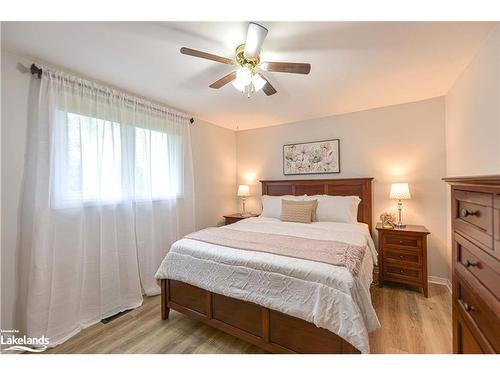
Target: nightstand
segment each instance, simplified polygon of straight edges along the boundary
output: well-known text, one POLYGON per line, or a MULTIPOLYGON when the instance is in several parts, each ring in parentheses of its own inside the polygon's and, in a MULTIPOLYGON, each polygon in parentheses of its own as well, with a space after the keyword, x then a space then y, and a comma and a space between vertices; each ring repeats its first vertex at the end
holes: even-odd
POLYGON ((242 216, 242 214, 241 213, 238 213, 230 215, 226 215, 224 216, 225 220, 225 225, 227 225, 232 224, 244 219, 251 217, 257 217, 260 215, 258 214, 249 214, 246 216, 242 216))
POLYGON ((380 222, 376 227, 378 234, 379 287, 382 287, 384 281, 391 281, 419 287, 423 289, 424 296, 428 297, 427 254, 427 237, 430 233, 424 226, 416 225, 408 225, 404 228, 384 228, 380 222))

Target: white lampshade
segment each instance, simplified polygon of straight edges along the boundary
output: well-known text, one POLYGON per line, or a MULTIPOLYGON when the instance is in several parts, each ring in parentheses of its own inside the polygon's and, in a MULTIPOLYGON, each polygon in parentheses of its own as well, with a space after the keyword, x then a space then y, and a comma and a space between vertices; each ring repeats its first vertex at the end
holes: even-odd
POLYGON ((260 90, 267 82, 267 81, 262 78, 259 74, 255 74, 252 79, 252 83, 256 92, 260 90))
POLYGON ((232 83, 233 87, 235 87, 238 91, 243 92, 245 92, 246 88, 247 85, 245 85, 240 82, 236 80, 235 79, 232 83))
POLYGON ((238 189, 237 196, 240 196, 245 197, 250 195, 249 189, 249 185, 247 185, 241 184, 243 185, 239 185, 238 189))
POLYGON ((393 199, 403 200, 404 199, 411 199, 408 183, 393 183, 391 186, 390 194, 390 198, 393 199))
POLYGON ((236 79, 232 80, 232 84, 238 91, 242 92, 245 92, 246 88, 252 81, 252 74, 250 70, 246 67, 241 67, 237 70, 236 75, 236 79))
POLYGON ((252 72, 246 67, 241 67, 237 70, 236 74, 236 78, 235 80, 237 84, 244 85, 249 85, 252 80, 252 72))

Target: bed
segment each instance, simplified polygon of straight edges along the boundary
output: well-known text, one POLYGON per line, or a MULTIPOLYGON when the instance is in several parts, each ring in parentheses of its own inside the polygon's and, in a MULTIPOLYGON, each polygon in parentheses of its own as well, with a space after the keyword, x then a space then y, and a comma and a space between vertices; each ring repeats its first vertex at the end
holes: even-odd
POLYGON ((260 347, 272 353, 369 353, 368 332, 380 326, 372 305, 369 288, 373 278, 373 268, 376 261, 376 252, 371 239, 372 221, 372 178, 348 179, 294 180, 262 181, 262 194, 274 196, 291 195, 295 196, 325 194, 329 195, 358 196, 361 200, 358 209, 358 223, 351 224, 327 222, 318 222, 307 224, 282 222, 278 219, 261 217, 245 219, 229 226, 235 230, 258 233, 270 233, 314 239, 331 239, 366 247, 359 273, 354 277, 346 268, 324 263, 263 252, 247 251, 184 238, 176 242, 167 254, 156 275, 161 285, 161 319, 168 319, 170 308, 260 347))

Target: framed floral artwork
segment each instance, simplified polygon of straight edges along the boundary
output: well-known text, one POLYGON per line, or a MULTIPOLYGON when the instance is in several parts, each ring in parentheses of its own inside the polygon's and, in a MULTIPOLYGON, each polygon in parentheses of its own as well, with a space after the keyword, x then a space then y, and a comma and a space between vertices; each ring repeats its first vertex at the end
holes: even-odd
POLYGON ((340 145, 340 139, 303 143, 289 144, 283 146, 283 171, 284 175, 319 174, 340 173, 340 161, 339 157, 340 145))

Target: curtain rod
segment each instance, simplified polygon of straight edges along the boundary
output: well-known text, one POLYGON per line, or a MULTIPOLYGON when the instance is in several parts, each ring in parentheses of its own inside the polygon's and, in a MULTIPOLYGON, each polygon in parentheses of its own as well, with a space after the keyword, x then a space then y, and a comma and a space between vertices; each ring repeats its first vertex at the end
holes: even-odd
MULTIPOLYGON (((35 75, 35 73, 40 80, 42 75, 43 69, 37 66, 33 63, 32 64, 30 67, 30 71, 32 75, 35 75)), ((189 121, 192 125, 194 122, 194 118, 191 117, 189 120, 189 121)))

